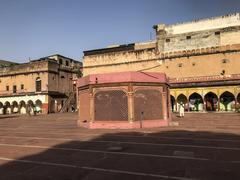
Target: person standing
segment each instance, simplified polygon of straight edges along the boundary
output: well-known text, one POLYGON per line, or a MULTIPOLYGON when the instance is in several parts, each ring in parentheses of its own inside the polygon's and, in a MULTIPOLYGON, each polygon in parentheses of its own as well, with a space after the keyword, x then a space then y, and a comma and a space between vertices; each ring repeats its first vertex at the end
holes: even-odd
POLYGON ((184 106, 183 102, 180 102, 179 109, 179 115, 180 117, 184 117, 184 106))

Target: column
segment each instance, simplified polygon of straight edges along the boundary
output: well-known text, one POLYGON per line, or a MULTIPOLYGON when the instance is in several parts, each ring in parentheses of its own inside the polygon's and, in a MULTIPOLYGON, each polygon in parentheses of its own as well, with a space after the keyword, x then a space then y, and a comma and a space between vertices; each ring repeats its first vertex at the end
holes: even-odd
POLYGON ((168 114, 167 110, 168 112, 167 107, 167 101, 166 97, 167 99, 166 92, 162 92, 162 104, 163 118, 165 120, 167 120, 167 112, 168 114))
POLYGON ((95 117, 94 119, 95 112, 93 111, 95 111, 94 106, 94 97, 92 92, 89 94, 90 98, 90 108, 89 106, 90 110, 90 123, 94 122, 95 117))
POLYGON ((205 111, 207 111, 206 105, 206 101, 204 97, 203 102, 203 111, 207 112, 205 111))
POLYGON ((131 124, 134 120, 134 106, 133 101, 134 95, 133 94, 135 93, 131 92, 128 92, 128 120, 131 124))

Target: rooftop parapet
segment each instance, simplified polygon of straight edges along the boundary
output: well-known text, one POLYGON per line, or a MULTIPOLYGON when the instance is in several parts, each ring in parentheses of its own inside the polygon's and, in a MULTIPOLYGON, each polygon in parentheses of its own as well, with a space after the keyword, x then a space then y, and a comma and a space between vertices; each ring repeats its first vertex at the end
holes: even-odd
POLYGON ((233 13, 235 14, 230 14, 222 16, 213 17, 211 18, 206 18, 188 22, 179 23, 170 25, 160 24, 154 25, 154 29, 157 31, 166 31, 167 34, 179 34, 192 32, 217 29, 223 28, 236 26, 240 26, 240 13, 233 13))

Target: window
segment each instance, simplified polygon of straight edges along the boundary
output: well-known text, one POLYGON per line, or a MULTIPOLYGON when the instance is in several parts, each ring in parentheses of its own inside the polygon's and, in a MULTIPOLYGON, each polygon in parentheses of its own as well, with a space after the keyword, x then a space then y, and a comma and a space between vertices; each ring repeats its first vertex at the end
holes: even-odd
POLYGON ((69 66, 69 61, 66 61, 66 66, 69 66))
POLYGON ((218 31, 214 33, 216 34, 214 35, 220 35, 220 31, 218 31))
POLYGON ((169 37, 167 40, 166 38, 166 42, 170 42, 170 41, 169 37))
POLYGON ((66 77, 62 76, 60 77, 63 79, 66 77))
POLYGON ((179 62, 178 67, 182 67, 183 65, 184 64, 180 63, 179 62))
POLYGON ((186 39, 191 39, 191 36, 186 36, 186 39))
POLYGON ((36 83, 36 92, 40 92, 41 90, 41 79, 38 77, 36 80, 35 85, 36 83))
POLYGON ((62 64, 63 63, 62 59, 59 59, 59 64, 62 64))
POLYGON ((15 85, 13 85, 13 93, 16 93, 17 91, 17 86, 15 85))
POLYGON ((224 75, 225 75, 225 70, 222 70, 223 71, 219 74, 224 75))
POLYGON ((9 91, 9 86, 6 86, 6 91, 9 91))
POLYGON ((21 85, 21 90, 23 90, 24 89, 24 85, 22 83, 21 85))
POLYGON ((227 59, 222 59, 222 63, 229 63, 229 60, 227 59))

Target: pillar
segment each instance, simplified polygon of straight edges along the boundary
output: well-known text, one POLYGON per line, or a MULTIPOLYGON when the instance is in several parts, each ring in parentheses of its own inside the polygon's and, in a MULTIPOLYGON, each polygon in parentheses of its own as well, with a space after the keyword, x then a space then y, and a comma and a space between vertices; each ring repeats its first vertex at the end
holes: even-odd
POLYGON ((134 106, 133 102, 134 94, 131 90, 131 92, 128 92, 128 120, 131 124, 134 120, 134 106))
POLYGON ((94 122, 95 117, 94 119, 95 112, 93 111, 95 111, 94 106, 94 97, 92 92, 91 91, 89 95, 90 99, 90 108, 89 106, 90 110, 90 120, 89 118, 90 123, 94 122))
POLYGON ((168 109, 167 100, 167 96, 166 92, 162 92, 162 105, 163 115, 163 119, 166 120, 168 119, 168 112, 167 107, 168 109))
POLYGON ((203 111, 207 112, 205 111, 207 111, 206 105, 206 101, 204 97, 203 102, 203 111))

